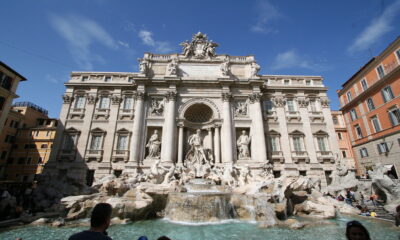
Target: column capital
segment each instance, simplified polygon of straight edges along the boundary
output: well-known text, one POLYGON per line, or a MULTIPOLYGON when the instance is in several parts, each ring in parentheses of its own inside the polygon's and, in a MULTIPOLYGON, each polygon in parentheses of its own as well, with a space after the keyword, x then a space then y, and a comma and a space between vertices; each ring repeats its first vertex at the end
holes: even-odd
POLYGON ((299 107, 304 108, 308 106, 309 102, 309 98, 303 97, 298 97, 297 100, 298 105, 299 103, 299 107))
POLYGON ((87 100, 88 104, 94 104, 96 102, 97 98, 96 96, 92 94, 88 94, 87 96, 87 100))
POLYGON ((326 97, 321 97, 320 102, 321 102, 321 106, 324 108, 329 108, 329 104, 330 102, 328 98, 326 97))
POLYGON ((176 101, 177 93, 176 91, 167 91, 165 95, 165 98, 167 102, 172 101, 176 101))
POLYGON ((278 96, 273 98, 272 99, 272 100, 276 106, 277 107, 283 107, 286 103, 286 99, 282 96, 278 96))
POLYGON ((66 104, 70 104, 74 99, 74 97, 70 95, 64 94, 63 96, 62 94, 63 103, 66 104))
POLYGON ((122 99, 119 95, 113 95, 111 98, 113 106, 114 105, 119 105, 121 103, 122 99))
POLYGON ((250 103, 260 102, 260 101, 262 97, 262 93, 254 92, 256 93, 253 93, 248 96, 250 103))
POLYGON ((232 96, 233 95, 229 92, 222 92, 221 95, 224 102, 229 102, 231 100, 232 96))
POLYGON ((136 91, 133 96, 134 96, 135 100, 144 100, 145 96, 145 92, 143 91, 136 91))

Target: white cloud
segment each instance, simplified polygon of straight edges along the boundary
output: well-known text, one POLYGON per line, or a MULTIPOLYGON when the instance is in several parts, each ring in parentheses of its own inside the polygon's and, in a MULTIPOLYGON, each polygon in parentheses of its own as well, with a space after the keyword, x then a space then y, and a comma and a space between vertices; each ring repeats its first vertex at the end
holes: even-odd
POLYGON ((288 51, 278 54, 274 60, 272 65, 271 68, 276 70, 285 69, 296 68, 300 68, 307 69, 315 71, 320 71, 324 69, 324 67, 319 64, 312 61, 303 56, 299 55, 295 50, 288 50, 288 51))
POLYGON ((141 39, 143 44, 151 47, 154 48, 155 51, 162 53, 166 53, 172 51, 173 49, 168 42, 164 41, 158 41, 154 40, 152 32, 145 30, 140 30, 138 34, 138 35, 141 39))
POLYGON ((120 40, 116 42, 121 46, 125 47, 126 48, 130 48, 130 47, 129 43, 128 43, 120 40))
POLYGON ((390 31, 394 29, 393 22, 395 17, 400 11, 400 0, 397 0, 392 4, 387 7, 386 8, 381 15, 373 19, 370 24, 364 30, 355 40, 349 48, 347 49, 349 53, 353 53, 365 50, 369 48, 373 44, 379 40, 383 35, 390 31))
POLYGON ((80 65, 87 70, 91 70, 95 62, 103 63, 104 59, 99 55, 92 52, 90 47, 95 43, 99 43, 111 49, 118 49, 118 44, 104 28, 94 21, 90 19, 75 15, 62 16, 52 15, 50 17, 50 23, 58 33, 63 38, 68 42, 70 51, 76 63, 80 65))
POLYGON ((277 31, 270 26, 270 23, 275 20, 284 17, 277 8, 273 5, 267 0, 263 0, 265 1, 259 1, 257 4, 258 17, 256 23, 250 27, 251 32, 262 33, 272 33, 277 31))

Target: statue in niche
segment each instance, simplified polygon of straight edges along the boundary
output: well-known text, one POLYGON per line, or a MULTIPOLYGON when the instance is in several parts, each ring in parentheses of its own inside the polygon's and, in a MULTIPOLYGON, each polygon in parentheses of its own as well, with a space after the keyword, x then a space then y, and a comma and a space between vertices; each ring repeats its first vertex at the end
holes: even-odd
POLYGON ((158 132, 158 130, 154 130, 153 134, 150 138, 146 146, 148 149, 149 147, 149 153, 147 157, 148 158, 160 158, 160 151, 161 143, 159 139, 158 132))
POLYGON ((173 58, 171 62, 169 64, 168 62, 167 69, 167 76, 173 76, 177 75, 178 65, 176 58, 173 58))
POLYGON ((257 77, 257 75, 260 69, 260 64, 259 66, 256 62, 252 62, 251 65, 251 77, 257 77))
POLYGON ((247 114, 247 102, 238 102, 235 110, 235 116, 246 116, 247 114))
POLYGON ((151 115, 155 115, 159 116, 163 114, 164 108, 164 102, 162 100, 152 99, 150 111, 151 115))
POLYGON ((248 158, 250 157, 249 145, 251 140, 249 136, 247 135, 245 129, 244 131, 243 129, 242 134, 238 139, 237 141, 238 153, 239 151, 238 157, 239 159, 248 158))
POLYGON ((201 135, 201 130, 197 128, 196 133, 195 133, 188 137, 188 143, 190 146, 190 148, 185 158, 187 163, 186 162, 187 167, 193 171, 195 175, 195 177, 202 177, 210 171, 211 167, 211 166, 209 162, 210 160, 208 159, 203 146, 203 141, 201 135))

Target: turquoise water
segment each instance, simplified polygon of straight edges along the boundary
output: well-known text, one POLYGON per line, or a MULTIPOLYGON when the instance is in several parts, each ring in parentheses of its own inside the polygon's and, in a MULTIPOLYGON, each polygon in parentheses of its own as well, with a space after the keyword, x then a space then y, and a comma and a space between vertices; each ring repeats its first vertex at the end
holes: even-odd
MULTIPOLYGON (((233 222, 224 224, 210 225, 185 225, 172 223, 164 220, 157 220, 139 221, 131 224, 111 226, 108 231, 110 236, 115 240, 136 240, 140 235, 145 235, 151 240, 156 239, 160 236, 165 235, 175 240, 203 239, 218 240, 227 240, 251 239, 258 240, 264 239, 273 240, 299 240, 322 239, 326 240, 345 239, 344 233, 346 222, 354 219, 350 218, 343 218, 331 221, 332 224, 309 227, 299 230, 293 230, 285 228, 276 227, 266 229, 258 228, 256 224, 241 222, 233 222)), ((25 240, 50 240, 67 239, 73 233, 86 229, 88 227, 71 227, 53 228, 45 226, 27 226, 7 230, 0 232, 0 240, 15 240, 18 236, 25 240)), ((372 239, 386 240, 393 239, 399 239, 400 233, 400 228, 396 228, 393 223, 389 223, 373 220, 356 219, 363 223, 370 232, 372 239)))

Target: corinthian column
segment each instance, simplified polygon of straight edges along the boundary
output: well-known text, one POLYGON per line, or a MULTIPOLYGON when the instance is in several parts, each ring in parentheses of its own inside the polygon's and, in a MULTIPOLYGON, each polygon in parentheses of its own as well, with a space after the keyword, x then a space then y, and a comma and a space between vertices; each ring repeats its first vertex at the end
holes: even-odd
POLYGON ((133 161, 139 163, 140 161, 140 148, 142 137, 141 131, 142 127, 143 117, 144 111, 143 106, 144 108, 144 101, 145 93, 141 91, 139 91, 134 95, 136 104, 135 107, 132 134, 130 146, 130 156, 129 161, 133 161))
POLYGON ((253 129, 251 135, 252 133, 252 142, 251 146, 253 151, 251 151, 253 155, 251 157, 253 161, 262 162, 267 162, 267 153, 265 137, 264 129, 264 125, 261 105, 260 104, 260 100, 263 94, 259 93, 253 93, 249 95, 250 104, 252 119, 252 125, 253 129))
POLYGON ((173 163, 174 161, 175 145, 176 147, 175 141, 176 135, 175 112, 176 92, 174 91, 168 91, 165 96, 166 102, 167 102, 166 106, 167 106, 165 115, 165 119, 163 127, 162 145, 161 154, 161 161, 164 162, 173 163))
POLYGON ((178 164, 181 165, 183 164, 183 124, 179 124, 178 127, 179 127, 178 144, 178 164))
POLYGON ((222 162, 226 163, 233 162, 234 158, 233 157, 233 145, 232 140, 233 142, 231 111, 230 100, 232 96, 230 92, 224 92, 223 94, 222 92, 223 107, 223 111, 222 138, 224 139, 222 142, 222 162))

